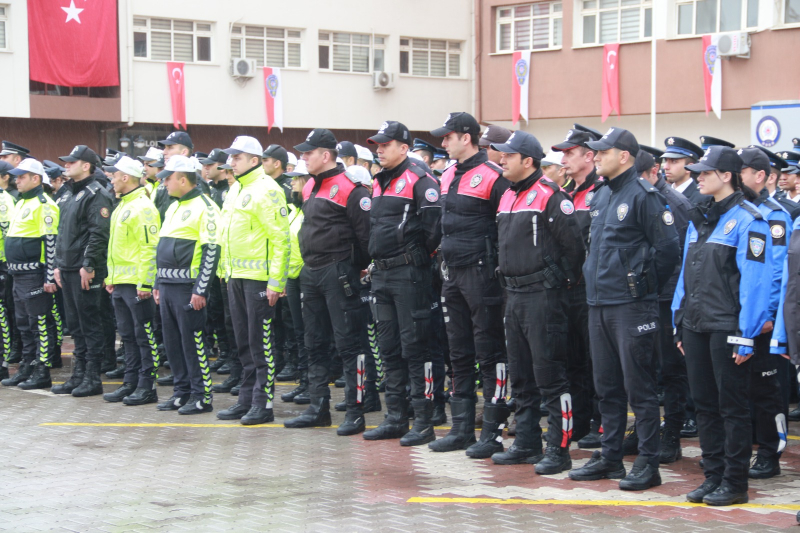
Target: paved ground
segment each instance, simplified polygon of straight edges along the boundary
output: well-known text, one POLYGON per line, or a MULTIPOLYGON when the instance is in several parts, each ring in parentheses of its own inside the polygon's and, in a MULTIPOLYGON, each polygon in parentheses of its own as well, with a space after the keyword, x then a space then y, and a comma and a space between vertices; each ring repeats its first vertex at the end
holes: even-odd
MULTIPOLYGON (((684 459, 662 469, 663 486, 643 493, 620 492, 615 481, 574 483, 565 476, 536 477, 531 466, 495 466, 488 460, 471 460, 461 453, 435 454, 425 448, 402 448, 395 442, 367 442, 359 437, 338 437, 333 428, 289 430, 282 427, 283 419, 300 413, 300 406, 276 403, 276 424, 252 427, 217 420, 214 413, 188 417, 155 411, 154 406, 132 407, 106 403, 99 397, 80 399, 0 387, 0 442, 5 458, 0 495, 0 531, 26 532, 31 531, 319 531, 422 530, 567 531, 594 529, 659 532, 674 531, 766 531, 797 527, 795 515, 800 508, 800 424, 790 428, 793 437, 782 461, 783 476, 751 484, 751 504, 722 510, 687 503, 684 495, 702 482, 697 439, 684 440, 684 459)), ((215 396, 215 411, 231 405, 235 399, 228 394, 215 396)), ((582 465, 591 454, 577 450, 572 453, 575 467, 582 465)), ((378 424, 383 415, 374 412, 366 417, 369 426, 378 424)), ((64 381, 70 362, 65 359, 67 368, 55 372, 55 381, 64 381)), ((336 389, 333 400, 342 400, 342 389, 336 389)), ((106 380, 107 393, 119 385, 106 380)), ((172 392, 161 387, 160 396, 165 399, 172 392)), ((334 425, 342 421, 343 413, 335 413, 334 425)), ((293 385, 279 384, 278 394, 293 385)))

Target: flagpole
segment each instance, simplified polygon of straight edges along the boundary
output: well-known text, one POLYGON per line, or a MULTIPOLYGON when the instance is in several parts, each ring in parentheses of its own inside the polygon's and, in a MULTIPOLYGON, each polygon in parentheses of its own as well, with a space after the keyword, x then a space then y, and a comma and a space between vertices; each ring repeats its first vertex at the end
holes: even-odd
POLYGON ((651 107, 650 128, 651 146, 657 146, 656 137, 656 83, 657 71, 656 60, 657 56, 656 49, 656 42, 655 31, 653 34, 651 41, 651 107))

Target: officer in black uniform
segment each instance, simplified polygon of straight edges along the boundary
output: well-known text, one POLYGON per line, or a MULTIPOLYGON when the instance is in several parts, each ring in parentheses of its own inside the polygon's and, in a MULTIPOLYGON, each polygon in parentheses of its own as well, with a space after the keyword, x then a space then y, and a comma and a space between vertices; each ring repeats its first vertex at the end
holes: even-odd
POLYGON ((70 379, 63 384, 54 386, 51 391, 56 394, 71 394, 78 397, 102 394, 103 390, 100 375, 102 358, 105 350, 103 324, 100 319, 102 285, 107 273, 107 258, 112 200, 110 193, 98 183, 94 175, 98 158, 95 152, 84 145, 77 145, 69 155, 58 158, 66 163, 66 175, 73 180, 72 196, 60 206, 60 216, 57 242, 55 279, 64 292, 65 315, 75 344, 74 356, 77 361, 70 379))
POLYGON ((728 141, 718 138, 710 136, 704 135, 700 136, 701 150, 705 151, 712 146, 721 146, 730 148, 734 148, 736 146, 734 144, 728 141))
POLYGON ((674 216, 667 208, 663 196, 651 185, 637 175, 633 160, 640 148, 633 134, 622 128, 611 128, 600 140, 586 143, 597 152, 595 159, 598 173, 608 178, 608 183, 597 191, 590 203, 592 220, 590 250, 583 268, 589 307, 589 324, 595 387, 599 400, 603 426, 602 452, 596 450, 586 466, 569 472, 573 480, 621 479, 620 488, 624 490, 643 490, 661 484, 659 470, 659 436, 660 412, 656 389, 654 352, 658 321, 657 296, 672 275, 680 258, 680 244, 674 225, 674 216), (625 475, 622 446, 629 402, 635 414, 640 453, 630 473, 625 475))
POLYGON ((674 188, 685 195, 694 206, 706 198, 699 191, 696 183, 686 166, 695 162, 703 155, 704 151, 694 143, 679 137, 668 137, 665 141, 666 150, 663 156, 665 167, 665 174, 667 182, 674 188))
POLYGON ((480 138, 478 143, 480 147, 486 150, 489 160, 498 165, 500 165, 500 160, 503 154, 492 148, 492 144, 502 144, 506 142, 511 135, 512 132, 500 126, 494 125, 489 125, 484 131, 480 138))
MULTIPOLYGON (((2 144, 0 152, 0 161, 4 161, 10 164, 14 167, 17 167, 23 159, 31 157, 30 150, 17 144, 7 141, 2 141, 2 144)), ((19 192, 13 184, 13 178, 9 180, 7 191, 17 200, 19 197, 19 192)))
POLYGON ((448 436, 428 444, 432 450, 442 452, 473 448, 468 454, 472 457, 488 458, 503 447, 492 438, 509 415, 505 400, 505 352, 502 317, 503 294, 495 270, 497 266, 497 229, 495 218, 500 199, 511 184, 502 175, 502 169, 488 160, 487 154, 478 147, 480 128, 474 117, 464 112, 450 113, 442 127, 430 132, 433 136, 442 138, 442 145, 457 162, 445 171, 441 179, 442 209, 441 273, 444 280, 441 299, 449 342, 451 363, 453 369, 451 408, 453 424, 448 436), (480 366, 485 405, 480 444, 475 442, 474 430, 476 398, 475 391, 476 361, 480 366))
MULTIPOLYGON (((568 330, 569 301, 566 288, 579 279, 574 268, 582 263, 585 249, 570 196, 542 173, 540 162, 545 157, 540 143, 534 136, 522 131, 512 133, 505 144, 493 144, 492 149, 501 153, 504 176, 513 183, 501 199, 497 216, 499 243, 499 278, 506 291, 505 326, 510 372, 516 403, 516 437, 514 445, 505 453, 496 453, 491 457, 496 464, 512 464, 524 462, 537 463, 535 470, 540 475, 557 474, 572 467, 569 449, 572 433, 572 404, 567 376, 568 330), (546 454, 541 456, 540 403, 543 395, 547 397, 548 425, 546 454)), ((502 438, 502 427, 496 438, 502 438)))
POLYGON ((336 139, 330 130, 319 128, 311 131, 304 142, 294 147, 302 156, 313 179, 307 186, 307 197, 303 207, 305 218, 299 233, 299 244, 305 265, 300 276, 301 280, 306 347, 309 353, 309 385, 310 405, 302 415, 285 421, 284 425, 291 428, 327 426, 331 425, 328 379, 332 360, 328 348, 332 330, 337 349, 343 361, 347 388, 347 411, 344 423, 337 430, 338 435, 353 435, 364 431, 363 406, 357 394, 359 378, 357 372, 358 361, 365 356, 359 333, 367 318, 359 293, 360 273, 369 263, 369 212, 371 201, 366 187, 352 182, 345 174, 344 166, 336 163, 336 139))
POLYGON ((437 248, 441 239, 440 189, 435 180, 407 157, 410 135, 405 125, 394 121, 383 122, 377 134, 368 139, 368 143, 378 145, 377 151, 383 170, 374 176, 372 205, 370 211, 370 233, 369 252, 373 262, 371 269, 373 315, 377 324, 379 342, 386 382, 386 400, 388 415, 379 427, 364 434, 366 440, 399 439, 402 446, 417 446, 436 440, 432 419, 433 409, 433 373, 429 342, 431 334, 431 255, 437 248), (406 399, 406 387, 410 382, 411 402, 415 415, 413 427, 409 433, 406 399))

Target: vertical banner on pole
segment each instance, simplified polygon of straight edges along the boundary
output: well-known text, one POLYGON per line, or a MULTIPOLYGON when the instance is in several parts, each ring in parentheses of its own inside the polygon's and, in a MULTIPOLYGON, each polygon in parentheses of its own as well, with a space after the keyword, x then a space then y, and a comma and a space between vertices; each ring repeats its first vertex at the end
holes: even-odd
POLYGON ((721 60, 717 52, 718 35, 707 35, 702 37, 703 57, 703 67, 705 98, 705 106, 706 116, 711 109, 721 119, 721 82, 722 75, 721 60))
POLYGON ((513 53, 512 94, 512 122, 515 126, 519 121, 520 117, 524 118, 527 124, 529 116, 528 100, 529 94, 530 62, 530 51, 518 51, 513 53))
POLYGON ((263 67, 263 71, 267 116, 268 131, 269 133, 274 125, 283 131, 283 114, 282 91, 282 82, 280 68, 263 67))
POLYGON ((176 129, 180 129, 182 123, 184 131, 187 126, 186 119, 185 96, 185 89, 184 66, 184 62, 167 62, 168 75, 172 108, 173 124, 176 129))
POLYGON ((618 44, 604 44, 604 50, 602 92, 602 123, 606 120, 613 110, 620 116, 619 79, 618 54, 620 45, 618 44))

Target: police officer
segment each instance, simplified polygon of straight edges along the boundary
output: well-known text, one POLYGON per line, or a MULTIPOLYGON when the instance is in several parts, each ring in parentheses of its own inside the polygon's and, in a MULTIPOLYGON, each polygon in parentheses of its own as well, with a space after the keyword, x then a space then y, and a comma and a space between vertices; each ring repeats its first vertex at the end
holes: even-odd
MULTIPOLYGON (((58 228, 59 211, 55 203, 44 194, 42 187, 44 169, 39 161, 26 157, 16 168, 8 171, 17 177, 17 185, 20 192, 20 202, 13 211, 5 236, 5 254, 9 271, 15 276, 14 290, 16 321, 23 341, 23 361, 14 377, 3 380, 2 384, 7 386, 16 385, 23 389, 43 389, 51 386, 49 351, 50 342, 55 342, 55 332, 47 317, 52 305, 52 294, 56 290, 54 277, 56 236, 58 228)), ((8 208, 8 203, 1 206, 8 208)))
MULTIPOLYGON (((491 458, 496 464, 537 463, 535 470, 540 475, 557 474, 572 467, 569 449, 572 432, 572 404, 567 376, 568 330, 569 303, 566 288, 578 279, 574 268, 582 263, 585 250, 569 194, 543 175, 540 165, 544 153, 538 140, 528 132, 516 131, 502 144, 492 144, 491 149, 502 153, 503 176, 513 183, 501 199, 497 216, 499 243, 499 276, 507 297, 504 319, 512 388, 517 405, 515 443, 506 453, 495 453, 491 458), (547 397, 548 425, 546 454, 541 456, 540 403, 543 395, 547 397)), ((494 412, 487 408, 484 412, 484 420, 494 412)), ((503 438, 501 426, 495 438, 503 438)))
POLYGON ((679 241, 674 226, 674 217, 655 188, 637 175, 633 160, 640 148, 633 134, 620 128, 612 128, 599 140, 586 143, 597 152, 595 159, 598 174, 608 177, 608 184, 598 189, 590 202, 592 221, 589 253, 583 267, 589 311, 589 328, 595 388, 598 396, 603 428, 602 451, 596 451, 586 465, 569 473, 573 480, 621 479, 619 487, 624 490, 642 490, 662 484, 659 472, 659 436, 660 414, 656 390, 654 348, 658 322, 657 295, 672 274, 679 259, 679 241), (635 414, 640 453, 627 477, 622 462, 622 446, 629 402, 635 414))
POLYGON ((77 397, 103 394, 100 376, 101 363, 105 349, 103 322, 97 318, 101 316, 101 294, 103 281, 106 276, 110 216, 113 198, 94 176, 98 159, 94 151, 84 145, 77 145, 70 154, 59 158, 66 163, 66 175, 73 180, 72 196, 61 205, 56 254, 55 280, 64 292, 65 315, 75 344, 74 356, 77 360, 71 378, 63 384, 54 386, 52 392, 56 394, 70 394, 77 397))
POLYGON ((495 270, 497 266, 497 228, 494 218, 500 199, 511 184, 502 177, 502 169, 488 160, 487 154, 478 147, 480 128, 474 117, 464 111, 449 114, 443 126, 431 132, 433 136, 442 138, 442 145, 457 162, 445 171, 441 181, 442 203, 442 237, 441 246, 443 283, 441 301, 445 317, 453 375, 452 382, 453 395, 450 402, 453 424, 448 436, 428 444, 432 450, 442 452, 473 448, 468 456, 488 458, 503 446, 491 439, 505 419, 500 417, 508 411, 505 402, 505 360, 502 317, 503 294, 495 270), (475 443, 474 429, 476 400, 474 391, 476 361, 480 366, 484 401, 491 414, 485 418, 480 443, 475 443))
POLYGON ((440 190, 437 182, 419 166, 411 164, 407 156, 410 137, 407 127, 400 122, 388 121, 383 123, 377 134, 368 139, 368 143, 378 145, 377 151, 383 170, 374 177, 370 232, 369 252, 374 261, 371 268, 373 315, 377 324, 379 342, 386 382, 385 398, 388 415, 379 427, 364 434, 364 439, 371 440, 399 438, 401 446, 417 446, 436 440, 432 422, 433 406, 433 366, 428 342, 431 334, 431 255, 439 245, 441 238, 440 190), (407 382, 411 389, 411 402, 415 417, 412 429, 408 431, 406 396, 407 382))
MULTIPOLYGON (((0 246, 0 349, 3 360, 0 364, 0 380, 8 379, 8 359, 11 354, 11 322, 14 318, 9 315, 13 309, 13 301, 9 307, 6 287, 11 285, 8 277, 4 246, 0 246)), ((16 199, 3 188, 0 192, 0 237, 4 242, 11 218, 16 199)), ((14 168, 11 164, 0 160, 0 176, 8 177, 14 168)))
POLYGON ((686 169, 687 165, 694 163, 702 156, 704 151, 691 141, 678 137, 668 137, 665 141, 666 150, 663 156, 665 174, 667 182, 689 199, 692 204, 696 205, 705 199, 700 193, 690 171, 686 169))
POLYGON ((758 446, 756 460, 750 468, 748 476, 753 479, 765 479, 780 474, 779 454, 785 448, 787 431, 786 418, 788 414, 789 392, 794 381, 795 371, 786 359, 770 355, 770 343, 780 300, 782 274, 792 232, 792 219, 776 200, 770 198, 765 186, 770 167, 768 157, 754 146, 737 151, 743 162, 741 173, 742 188, 747 198, 758 208, 759 212, 769 225, 772 245, 772 282, 770 290, 769 318, 760 334, 755 338, 754 347, 755 357, 751 363, 750 390, 755 441, 758 446))
POLYGON ((791 171, 790 165, 780 156, 758 145, 757 148, 763 152, 769 158, 770 166, 770 172, 768 178, 767 187, 773 182, 773 189, 769 195, 776 201, 789 213, 794 221, 800 214, 800 204, 787 199, 785 193, 777 186, 784 169, 791 171))
POLYGON ((768 237, 770 229, 757 208, 745 200, 741 187, 740 175, 742 160, 732 148, 712 146, 699 162, 687 168, 698 173, 700 192, 711 197, 693 209, 682 270, 672 305, 679 348, 685 353, 690 387, 697 411, 698 430, 706 480, 686 497, 690 502, 714 505, 730 505, 748 502, 748 469, 751 452, 751 428, 749 406, 750 359, 756 339, 769 319, 772 278, 772 243, 768 237))
POLYGON ((220 253, 218 225, 220 221, 219 208, 197 188, 196 165, 184 155, 172 155, 164 170, 158 173, 168 191, 177 200, 169 207, 161 229, 157 252, 157 287, 153 296, 160 307, 166 351, 174 377, 174 395, 156 407, 162 411, 178 410, 179 414, 189 415, 213 411, 211 381, 206 352, 204 333, 210 278, 216 274, 220 253))
POLYGON ((285 287, 290 253, 288 215, 284 193, 281 187, 265 175, 261 159, 263 148, 254 137, 238 136, 225 152, 232 156, 231 163, 237 181, 230 190, 223 208, 222 246, 231 314, 239 357, 244 369, 238 403, 218 414, 219 419, 240 419, 243 425, 263 424, 274 420, 273 407, 275 368, 272 325, 278 300, 285 287))
POLYGON ((105 289, 112 297, 117 326, 125 353, 125 369, 122 386, 115 391, 104 395, 104 400, 111 402, 122 402, 126 405, 141 405, 157 402, 155 382, 159 361, 153 328, 153 322, 156 310, 152 295, 156 274, 156 256, 160 219, 154 205, 147 195, 147 188, 141 185, 144 169, 143 164, 124 155, 112 166, 104 166, 105 171, 111 173, 111 179, 115 192, 119 197, 119 203, 111 216, 108 261, 108 272, 105 289))
POLYGON ((363 407, 358 394, 358 361, 365 356, 359 333, 367 319, 359 293, 360 273, 369 263, 369 211, 371 203, 367 189, 347 178, 343 165, 336 163, 336 139, 330 130, 318 128, 311 131, 304 142, 294 147, 301 155, 312 178, 304 189, 304 220, 298 237, 304 265, 301 275, 306 348, 309 353, 309 388, 310 404, 306 411, 298 417, 285 421, 284 426, 293 428, 327 426, 331 425, 328 380, 331 369, 331 359, 328 349, 332 331, 337 350, 343 361, 347 390, 347 411, 344 422, 337 430, 338 435, 353 435, 364 431, 363 407))
POLYGON ((505 143, 511 135, 511 132, 505 128, 495 125, 489 125, 484 131, 478 142, 479 146, 487 151, 487 155, 490 161, 500 166, 500 160, 503 154, 491 148, 494 143, 499 145, 505 143))
POLYGON ((157 179, 158 168, 150 166, 149 163, 157 162, 163 158, 163 152, 161 149, 150 146, 144 156, 139 156, 138 158, 144 165, 145 175, 142 185, 144 186, 151 201, 155 199, 156 191, 161 182, 157 179))
POLYGON ((417 154, 429 167, 433 162, 436 149, 432 144, 422 139, 414 138, 413 143, 409 152, 417 154))
MULTIPOLYGON (((16 168, 24 159, 31 157, 30 150, 17 144, 7 141, 2 141, 0 152, 0 161, 4 161, 16 168)), ((19 193, 16 187, 10 179, 7 183, 2 183, 4 189, 17 199, 19 198, 19 193)))
POLYGON ((701 150, 705 151, 712 146, 719 146, 731 148, 736 146, 732 143, 722 139, 707 135, 703 135, 699 137, 701 150))

